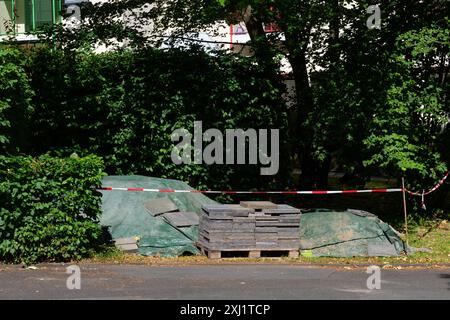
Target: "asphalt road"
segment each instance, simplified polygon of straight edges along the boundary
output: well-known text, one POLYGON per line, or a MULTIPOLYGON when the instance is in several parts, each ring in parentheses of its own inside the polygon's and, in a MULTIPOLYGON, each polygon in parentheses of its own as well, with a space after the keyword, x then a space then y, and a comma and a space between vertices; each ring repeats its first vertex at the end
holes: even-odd
POLYGON ((324 268, 287 265, 216 265, 172 266, 162 267, 135 265, 80 265, 81 289, 68 290, 66 282, 69 276, 66 272, 67 265, 56 264, 54 265, 38 266, 37 270, 25 269, 18 266, 10 266, 0 265, 0 299, 184 299, 203 300, 226 299, 244 300, 259 299, 267 300, 276 299, 409 299, 443 299, 450 300, 450 268, 413 270, 405 270, 381 269, 381 289, 368 290, 367 279, 370 275, 363 269, 324 268))

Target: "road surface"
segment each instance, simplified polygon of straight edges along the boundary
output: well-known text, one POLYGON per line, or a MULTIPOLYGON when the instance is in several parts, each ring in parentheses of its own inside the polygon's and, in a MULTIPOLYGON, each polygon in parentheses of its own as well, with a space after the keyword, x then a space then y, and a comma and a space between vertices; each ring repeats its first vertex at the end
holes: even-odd
MULTIPOLYGON (((406 269, 401 270, 381 269, 381 289, 368 290, 367 279, 372 274, 367 274, 364 268, 347 270, 343 268, 328 268, 288 265, 206 265, 172 266, 116 265, 99 264, 80 265, 80 289, 67 289, 67 278, 72 275, 66 273, 68 265, 52 264, 40 266, 35 270, 12 266, 0 265, 0 299, 183 299, 196 300, 233 299, 237 300, 266 299, 398 299, 450 299, 450 268, 412 270, 406 269)), ((72 277, 69 286, 76 287, 76 281, 72 277)))

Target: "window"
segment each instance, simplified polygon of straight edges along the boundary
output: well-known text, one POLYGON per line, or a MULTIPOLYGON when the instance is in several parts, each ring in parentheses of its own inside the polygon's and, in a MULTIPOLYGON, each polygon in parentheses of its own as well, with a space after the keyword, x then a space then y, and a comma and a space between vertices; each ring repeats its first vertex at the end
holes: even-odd
POLYGON ((52 0, 41 0, 36 3, 35 2, 34 14, 35 24, 35 28, 39 28, 45 25, 51 25, 53 22, 53 11, 57 8, 53 9, 52 6, 52 0))
POLYGON ((0 34, 13 33, 18 34, 42 30, 41 29, 46 25, 51 25, 59 22, 61 9, 61 4, 62 0, 0 0, 0 34))

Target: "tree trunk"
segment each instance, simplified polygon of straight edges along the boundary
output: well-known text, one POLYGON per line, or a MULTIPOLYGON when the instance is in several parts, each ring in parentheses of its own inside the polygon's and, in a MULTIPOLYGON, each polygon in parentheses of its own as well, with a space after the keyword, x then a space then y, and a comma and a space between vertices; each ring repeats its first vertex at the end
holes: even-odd
POLYGON ((306 50, 302 50, 289 59, 293 69, 293 74, 295 82, 297 102, 296 104, 297 112, 296 126, 294 127, 296 140, 298 141, 296 149, 300 163, 302 173, 300 178, 299 187, 309 189, 314 187, 316 175, 315 173, 317 166, 312 156, 312 132, 310 132, 306 126, 306 121, 311 111, 314 109, 313 104, 314 103, 311 90, 307 67, 306 54, 306 50))
POLYGON ((271 49, 271 45, 266 37, 264 28, 263 23, 257 13, 253 12, 252 6, 248 5, 241 15, 244 21, 249 35, 251 40, 253 49, 257 60, 261 61, 261 66, 265 67, 269 73, 276 74, 276 67, 274 61, 274 55, 271 49))
MULTIPOLYGON (((263 68, 265 75, 269 78, 279 80, 278 66, 275 62, 274 55, 272 48, 273 44, 271 44, 267 38, 263 25, 263 23, 257 13, 253 11, 250 5, 241 13, 241 18, 244 22, 251 40, 255 56, 257 60, 263 68)), ((287 185, 291 179, 292 175, 292 154, 290 147, 289 134, 285 132, 280 135, 281 140, 280 143, 280 170, 277 176, 277 181, 283 185, 287 185), (286 157, 286 155, 291 155, 291 157, 286 157)), ((282 106, 278 112, 286 112, 286 107, 282 106)))
MULTIPOLYGON (((299 187, 311 189, 315 187, 315 183, 317 178, 317 174, 320 170, 317 162, 313 159, 312 134, 306 126, 306 121, 309 115, 314 109, 314 102, 311 90, 307 66, 306 51, 309 41, 309 30, 305 30, 304 34, 300 35, 291 35, 285 31, 286 43, 285 49, 289 52, 288 56, 292 67, 296 93, 296 118, 294 122, 294 127, 290 131, 293 136, 294 148, 292 154, 297 154, 302 172, 299 187), (297 44, 304 43, 303 47, 300 51, 297 44)), ((256 56, 268 69, 269 74, 275 67, 273 52, 271 49, 271 45, 266 37, 262 22, 252 10, 251 6, 248 5, 242 16, 253 44, 256 56)))

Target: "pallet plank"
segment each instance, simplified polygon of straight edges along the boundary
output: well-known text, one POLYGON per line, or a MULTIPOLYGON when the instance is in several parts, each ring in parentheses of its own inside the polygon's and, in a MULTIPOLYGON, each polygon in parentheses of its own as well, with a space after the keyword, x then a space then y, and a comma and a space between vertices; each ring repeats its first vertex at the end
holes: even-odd
POLYGON ((222 253, 226 252, 230 253, 237 252, 235 253, 242 252, 246 253, 248 258, 260 258, 264 252, 276 252, 282 255, 287 254, 289 258, 299 258, 299 249, 294 247, 274 248, 269 248, 271 247, 265 248, 233 248, 225 249, 209 248, 203 244, 199 242, 197 245, 201 251, 207 254, 210 259, 218 259, 222 258, 222 253))

